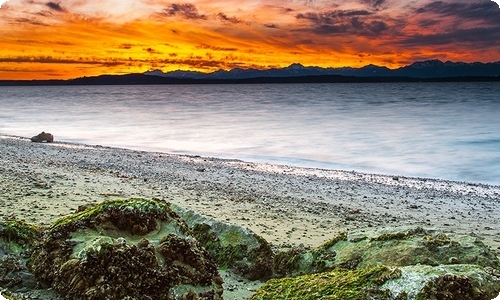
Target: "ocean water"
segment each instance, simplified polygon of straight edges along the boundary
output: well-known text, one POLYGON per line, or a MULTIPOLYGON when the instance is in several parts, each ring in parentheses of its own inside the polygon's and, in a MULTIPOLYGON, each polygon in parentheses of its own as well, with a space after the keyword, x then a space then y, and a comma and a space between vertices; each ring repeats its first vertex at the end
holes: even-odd
POLYGON ((378 83, 374 84, 291 84, 103 86, 0 87, 0 133, 30 137, 44 131, 54 134, 56 140, 143 150, 209 156, 330 169, 339 169, 382 174, 434 178, 492 184, 500 184, 500 83, 378 83))

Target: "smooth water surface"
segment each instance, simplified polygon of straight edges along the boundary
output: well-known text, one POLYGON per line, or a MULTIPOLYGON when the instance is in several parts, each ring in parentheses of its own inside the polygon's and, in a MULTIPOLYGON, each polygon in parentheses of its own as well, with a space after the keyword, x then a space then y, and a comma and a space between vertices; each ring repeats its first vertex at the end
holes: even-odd
POLYGON ((435 178, 496 184, 500 183, 500 83, 377 83, 373 84, 293 84, 102 86, 16 87, 0 87, 0 133, 30 137, 42 131, 54 133, 56 140, 166 152, 191 154, 323 168, 354 170, 364 172, 435 178))

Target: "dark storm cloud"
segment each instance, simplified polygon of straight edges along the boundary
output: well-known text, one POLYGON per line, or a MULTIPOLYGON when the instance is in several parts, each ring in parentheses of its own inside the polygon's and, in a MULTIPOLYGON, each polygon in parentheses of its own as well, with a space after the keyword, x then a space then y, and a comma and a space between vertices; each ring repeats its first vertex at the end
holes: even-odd
POLYGON ((411 46, 431 45, 465 44, 474 49, 489 48, 494 45, 500 45, 500 11, 497 5, 491 1, 468 3, 460 3, 439 1, 435 1, 415 9, 414 13, 418 19, 417 23, 421 28, 432 29, 430 33, 420 33, 408 36, 399 42, 404 45, 411 46))
POLYGON ((387 1, 385 0, 362 0, 362 2, 371 6, 372 7, 377 8, 379 7, 387 1))
POLYGON ((422 34, 413 35, 402 40, 399 43, 406 46, 415 46, 428 45, 437 46, 441 45, 465 43, 474 49, 480 49, 496 45, 500 45, 500 27, 487 28, 483 27, 477 27, 479 28, 465 29, 460 29, 449 32, 429 34, 426 35, 422 34))
POLYGON ((305 13, 301 13, 296 15, 296 19, 303 19, 308 20, 319 25, 331 24, 342 20, 349 17, 364 16, 371 15, 372 13, 366 10, 337 10, 321 13, 315 13, 311 12, 305 13))
POLYGON ((221 21, 226 22, 232 23, 235 24, 241 23, 245 23, 244 21, 235 17, 229 17, 223 13, 219 13, 217 16, 221 21))
POLYGON ((438 24, 442 21, 438 20, 425 19, 423 20, 419 20, 418 22, 418 26, 422 28, 427 28, 438 24))
POLYGON ((336 34, 353 34, 365 36, 371 36, 378 35, 389 29, 389 25, 385 21, 381 20, 371 12, 366 10, 336 10, 322 13, 312 13, 312 12, 296 15, 296 18, 309 21, 312 25, 311 31, 317 34, 323 35, 336 34))
POLYGON ((205 15, 199 13, 197 8, 193 4, 185 3, 183 4, 172 4, 164 9, 162 13, 161 14, 165 16, 173 16, 180 15, 188 19, 206 19, 205 15))
POLYGON ((470 20, 482 20, 490 22, 495 22, 500 26, 500 11, 497 4, 492 1, 477 2, 471 3, 458 3, 439 1, 435 1, 414 10, 418 14, 434 14, 443 17, 453 17, 470 20))
POLYGON ((51 2, 46 2, 48 3, 44 4, 52 10, 59 11, 57 12, 62 12, 63 10, 63 8, 61 7, 59 3, 51 2))

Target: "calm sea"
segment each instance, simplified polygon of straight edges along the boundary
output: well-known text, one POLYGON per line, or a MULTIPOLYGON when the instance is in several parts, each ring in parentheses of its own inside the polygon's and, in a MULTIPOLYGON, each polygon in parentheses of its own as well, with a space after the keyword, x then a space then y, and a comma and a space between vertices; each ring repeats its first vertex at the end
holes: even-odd
POLYGON ((30 137, 42 131, 54 133, 56 140, 108 146, 117 146, 135 149, 188 154, 332 169, 352 170, 372 173, 435 178, 493 184, 500 184, 500 83, 379 83, 375 84, 287 84, 111 86, 23 87, 0 87, 0 133, 30 137))

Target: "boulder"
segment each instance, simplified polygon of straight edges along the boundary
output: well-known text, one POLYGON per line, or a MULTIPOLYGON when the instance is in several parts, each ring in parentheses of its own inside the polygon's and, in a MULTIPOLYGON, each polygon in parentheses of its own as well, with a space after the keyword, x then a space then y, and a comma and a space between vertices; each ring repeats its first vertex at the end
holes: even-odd
POLYGON ((66 299, 222 299, 222 280, 218 273, 217 266, 205 249, 197 242, 188 226, 165 202, 142 199, 109 201, 83 209, 65 218, 57 220, 49 229, 45 230, 40 244, 34 251, 27 266, 39 280, 51 286, 66 299))
POLYGON ((251 280, 267 280, 273 275, 273 251, 267 241, 250 230, 246 228, 217 221, 189 210, 184 209, 178 206, 172 205, 172 209, 177 212, 192 230, 194 235, 201 244, 211 255, 217 262, 219 267, 223 269, 228 269, 245 278, 251 280))
POLYGON ((53 142, 54 140, 54 136, 50 133, 41 132, 41 133, 37 135, 32 137, 31 140, 33 142, 40 142, 38 143, 45 142, 53 142))
POLYGON ((339 269, 327 272, 306 275, 290 278, 272 279, 268 281, 252 296, 251 300, 292 299, 297 300, 334 299, 350 300, 367 299, 390 300, 396 299, 401 300, 435 300, 439 299, 458 300, 466 299, 473 300, 491 299, 497 295, 500 288, 500 277, 486 268, 474 265, 432 266, 415 265, 417 266, 393 267, 380 266, 371 268, 351 270, 339 269))

